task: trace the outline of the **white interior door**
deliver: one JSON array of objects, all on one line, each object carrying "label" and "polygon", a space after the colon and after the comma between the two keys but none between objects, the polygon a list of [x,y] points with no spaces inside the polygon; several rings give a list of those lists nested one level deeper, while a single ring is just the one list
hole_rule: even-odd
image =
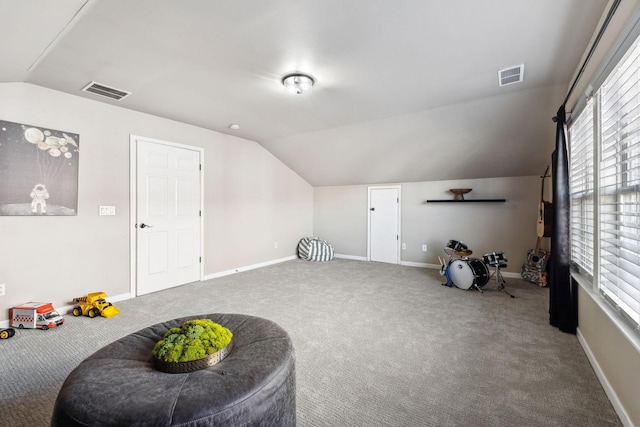
[{"label": "white interior door", "polygon": [[393,187],[369,187],[369,260],[374,261],[399,264],[400,232],[400,187],[395,186]]},{"label": "white interior door", "polygon": [[136,294],[140,295],[200,280],[201,244],[201,187],[200,174],[201,154],[199,150],[186,148],[138,138],[136,142],[136,160],[137,168],[136,191],[136,281],[137,285]]}]

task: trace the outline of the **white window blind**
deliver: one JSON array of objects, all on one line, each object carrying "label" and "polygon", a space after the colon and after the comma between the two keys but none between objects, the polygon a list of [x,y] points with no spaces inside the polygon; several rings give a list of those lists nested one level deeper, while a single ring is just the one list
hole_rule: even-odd
[{"label": "white window blind", "polygon": [[569,131],[570,143],[570,180],[569,184],[571,197],[571,246],[572,262],[585,274],[592,278],[594,273],[594,220],[594,124],[593,103],[591,99],[580,115],[573,120]]},{"label": "white window blind", "polygon": [[600,89],[600,126],[599,199],[600,251],[598,259],[600,266],[599,286],[602,293],[636,324],[640,324],[640,108],[640,44],[637,40],[605,81]]}]

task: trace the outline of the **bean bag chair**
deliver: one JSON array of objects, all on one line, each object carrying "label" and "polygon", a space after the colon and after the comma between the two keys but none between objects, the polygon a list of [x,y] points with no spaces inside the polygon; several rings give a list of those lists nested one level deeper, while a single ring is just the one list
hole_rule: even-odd
[{"label": "bean bag chair", "polygon": [[303,237],[298,244],[298,255],[301,259],[313,261],[329,261],[333,259],[334,255],[334,249],[329,243],[317,237]]}]

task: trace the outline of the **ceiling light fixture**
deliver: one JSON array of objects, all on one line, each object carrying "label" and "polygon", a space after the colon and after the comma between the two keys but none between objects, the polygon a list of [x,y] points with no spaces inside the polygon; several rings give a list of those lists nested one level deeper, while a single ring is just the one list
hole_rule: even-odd
[{"label": "ceiling light fixture", "polygon": [[300,94],[310,90],[313,86],[315,82],[311,76],[305,74],[297,73],[292,73],[287,75],[282,78],[282,83],[286,89],[293,93]]},{"label": "ceiling light fixture", "polygon": [[240,129],[240,125],[235,123],[233,123],[229,125],[229,128],[233,130],[238,130]]}]

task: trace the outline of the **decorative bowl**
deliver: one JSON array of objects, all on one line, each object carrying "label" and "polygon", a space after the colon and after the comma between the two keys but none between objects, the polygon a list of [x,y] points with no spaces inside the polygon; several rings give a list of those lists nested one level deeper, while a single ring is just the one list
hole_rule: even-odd
[{"label": "decorative bowl", "polygon": [[464,194],[468,193],[473,190],[469,188],[461,188],[457,189],[450,189],[448,190],[454,194],[454,200],[464,200]]},{"label": "decorative bowl", "polygon": [[186,362],[168,362],[158,359],[154,355],[153,360],[155,368],[166,373],[188,373],[203,369],[214,365],[218,363],[228,356],[232,349],[233,339],[227,346],[216,352],[203,358]]}]

